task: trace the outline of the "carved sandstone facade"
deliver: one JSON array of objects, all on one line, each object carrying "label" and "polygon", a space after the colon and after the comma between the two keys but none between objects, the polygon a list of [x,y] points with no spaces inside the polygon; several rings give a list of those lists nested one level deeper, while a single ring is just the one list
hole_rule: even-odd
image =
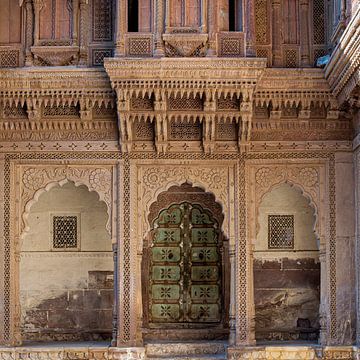
[{"label": "carved sandstone facade", "polygon": [[[189,357],[201,354],[232,359],[355,359],[359,357],[359,230],[359,101],[360,7],[357,1],[289,0],[36,0],[10,1],[0,1],[0,229],[0,344],[14,347],[0,348],[1,359],[29,357],[63,359],[77,358],[130,359]],[[47,348],[48,341],[82,341],[109,340],[113,346],[77,347],[63,345]],[[325,69],[312,67],[320,57],[332,53]],[[286,347],[284,341],[306,341],[297,347]],[[33,341],[42,341],[41,348],[23,347]],[[280,341],[282,346],[273,346],[272,341]]]}]

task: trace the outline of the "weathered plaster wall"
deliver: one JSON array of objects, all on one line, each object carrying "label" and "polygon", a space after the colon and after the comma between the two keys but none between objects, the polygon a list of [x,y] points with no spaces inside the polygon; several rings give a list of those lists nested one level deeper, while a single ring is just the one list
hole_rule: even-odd
[{"label": "weathered plaster wall", "polygon": [[[106,230],[107,215],[105,203],[99,201],[98,195],[93,192],[89,192],[85,186],[75,187],[74,183],[67,183],[63,187],[58,186],[41,195],[37,203],[32,206],[28,218],[29,230],[21,243],[20,278],[20,285],[21,321],[24,340],[80,340],[106,338],[111,334],[112,324],[113,284],[113,264],[110,237]],[[51,215],[55,213],[77,213],[80,217],[80,246],[79,250],[52,251],[51,224]]]},{"label": "weathered plaster wall", "polygon": [[[314,228],[315,222],[314,209],[309,205],[309,200],[302,195],[300,191],[287,184],[282,184],[274,189],[263,198],[258,210],[258,232],[254,247],[254,284],[256,335],[257,340],[314,340],[318,337],[319,321],[320,275],[320,264],[318,258],[318,247]],[[277,215],[294,215],[294,249],[288,250],[278,249],[268,250],[268,215]]]},{"label": "weathered plaster wall", "polygon": [[335,167],[336,175],[336,238],[337,256],[336,261],[337,267],[336,271],[337,287],[337,311],[338,343],[343,344],[352,344],[355,338],[355,265],[354,261],[355,255],[355,221],[354,186],[353,161],[353,155],[350,153],[336,153],[336,163]]}]

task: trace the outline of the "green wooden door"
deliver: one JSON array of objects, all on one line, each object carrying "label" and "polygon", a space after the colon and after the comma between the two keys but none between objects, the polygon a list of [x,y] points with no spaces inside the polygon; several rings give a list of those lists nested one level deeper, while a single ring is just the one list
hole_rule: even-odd
[{"label": "green wooden door", "polygon": [[218,236],[219,232],[218,225],[209,212],[204,210],[201,206],[185,202],[181,204],[172,205],[168,209],[161,211],[154,224],[153,239],[150,255],[149,317],[150,323],[217,323],[221,321],[221,255],[218,242]]}]

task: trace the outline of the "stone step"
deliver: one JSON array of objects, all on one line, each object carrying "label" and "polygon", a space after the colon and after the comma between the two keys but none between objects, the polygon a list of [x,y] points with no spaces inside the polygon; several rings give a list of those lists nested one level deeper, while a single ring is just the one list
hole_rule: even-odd
[{"label": "stone step", "polygon": [[227,342],[213,341],[206,341],[202,342],[174,342],[170,343],[166,342],[162,343],[150,343],[145,346],[146,357],[152,359],[156,358],[167,359],[188,359],[188,360],[197,358],[208,359],[221,359],[222,355],[224,359],[227,346]]},{"label": "stone step", "polygon": [[148,357],[147,355],[147,359],[152,360],[226,360],[227,358],[225,354],[216,354],[218,355],[214,355],[194,356],[178,356],[158,357]]}]

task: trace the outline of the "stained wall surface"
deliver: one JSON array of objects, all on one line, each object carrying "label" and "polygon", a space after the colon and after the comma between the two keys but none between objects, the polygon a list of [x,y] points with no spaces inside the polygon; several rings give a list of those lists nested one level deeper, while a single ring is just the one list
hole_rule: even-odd
[{"label": "stained wall surface", "polygon": [[[111,334],[112,324],[113,284],[113,264],[110,238],[106,230],[106,224],[108,217],[105,203],[100,202],[97,194],[89,191],[85,186],[75,187],[73,183],[68,183],[62,186],[58,186],[41,195],[37,203],[32,206],[28,218],[29,229],[21,244],[20,279],[21,322],[24,340],[83,340],[108,338]],[[80,227],[77,249],[53,249],[52,215],[77,215]]]},{"label": "stained wall surface", "polygon": [[[318,246],[314,230],[315,222],[314,210],[310,205],[308,200],[299,191],[287,184],[282,184],[265,195],[259,207],[258,215],[258,233],[254,248],[254,276],[256,336],[257,340],[316,340],[318,336],[319,324],[320,272],[320,265],[318,255]],[[277,249],[269,249],[268,215],[294,215],[294,245],[292,249],[281,248]]]}]

